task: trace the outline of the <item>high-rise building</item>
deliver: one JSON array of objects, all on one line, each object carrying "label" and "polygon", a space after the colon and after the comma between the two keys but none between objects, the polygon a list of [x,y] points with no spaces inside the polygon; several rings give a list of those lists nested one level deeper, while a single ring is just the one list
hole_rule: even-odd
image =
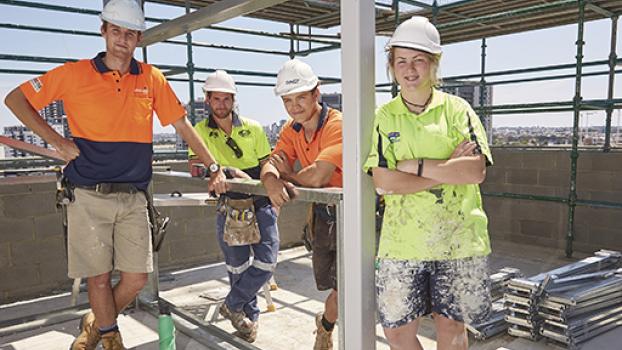
[{"label": "high-rise building", "polygon": [[[185,106],[189,120],[195,123],[192,125],[195,125],[208,117],[206,110],[205,101],[203,97],[199,97],[192,102],[192,105],[190,102]],[[188,148],[186,142],[176,133],[176,150],[185,150]],[[194,108],[194,113],[192,116],[192,111],[191,107]],[[194,118],[191,117],[194,116]]]},{"label": "high-rise building", "polygon": [[[452,81],[451,83],[441,87],[441,90],[458,96],[466,100],[474,108],[482,106],[491,106],[493,98],[493,87],[489,85],[485,86],[483,90],[481,88],[480,82],[476,81]],[[492,116],[481,112],[478,113],[483,125],[486,130],[489,143],[492,143]]]},{"label": "high-rise building", "polygon": [[[57,132],[64,137],[70,137],[70,133],[68,125],[67,117],[65,113],[62,101],[55,101],[50,104],[39,111],[38,112],[41,117]],[[45,141],[28,128],[22,125],[12,126],[4,127],[4,135],[11,138],[47,148],[52,148]],[[4,147],[4,158],[11,158],[31,156],[31,155],[21,151],[6,147]]]},{"label": "high-rise building", "polygon": [[340,93],[324,93],[326,94],[321,94],[321,102],[326,103],[329,107],[342,111],[342,94]]}]

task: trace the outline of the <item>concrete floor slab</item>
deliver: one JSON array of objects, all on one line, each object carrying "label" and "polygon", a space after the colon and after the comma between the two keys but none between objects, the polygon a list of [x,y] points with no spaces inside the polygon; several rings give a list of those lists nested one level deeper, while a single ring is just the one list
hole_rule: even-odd
[{"label": "concrete floor slab", "polygon": [[[314,314],[322,309],[326,292],[317,291],[313,280],[310,255],[302,248],[294,248],[281,252],[275,276],[279,289],[270,292],[277,311],[268,312],[265,296],[260,292],[259,303],[262,311],[258,336],[254,345],[264,350],[276,350],[311,349],[314,337]],[[216,295],[221,294],[222,289],[228,287],[225,265],[220,263],[161,273],[160,291],[162,297],[200,318],[213,321],[214,325],[228,332],[233,332],[232,326],[217,313],[219,302],[200,296],[205,293]],[[492,269],[510,266],[519,268],[528,276],[574,261],[583,256],[568,259],[563,256],[563,252],[544,248],[505,242],[495,243],[490,261]],[[0,336],[0,350],[46,350],[67,349],[76,333],[79,320],[75,319],[11,335]],[[144,311],[132,310],[119,318],[119,322],[126,347],[134,349],[158,349],[157,319]],[[0,310],[0,321],[68,306],[70,296],[63,294],[34,301],[2,306]],[[542,341],[534,342],[505,335],[501,335],[486,341],[471,341],[470,349],[481,350],[538,350],[559,348]],[[582,350],[620,350],[619,342],[622,337],[622,326],[592,340],[583,346]],[[426,350],[436,349],[434,325],[432,319],[423,319],[418,336]],[[194,350],[210,348],[177,331],[177,349]],[[389,350],[380,326],[376,326],[378,350]],[[211,348],[234,349],[223,343]],[[81,293],[81,301],[85,300],[85,293]]]}]

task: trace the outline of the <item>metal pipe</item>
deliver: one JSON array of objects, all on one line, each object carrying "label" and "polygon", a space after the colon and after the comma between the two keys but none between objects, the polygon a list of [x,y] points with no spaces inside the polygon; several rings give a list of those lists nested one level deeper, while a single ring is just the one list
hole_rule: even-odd
[{"label": "metal pipe", "polygon": [[[35,56],[17,55],[0,54],[0,60],[24,61],[31,62],[57,63],[61,64],[67,62],[74,62],[78,60],[73,58],[55,58]],[[239,70],[228,70],[228,73],[234,75],[254,76],[263,77],[276,77],[276,73],[263,72]],[[185,66],[170,65],[164,64],[152,64],[163,70],[180,70],[178,69],[186,70]],[[319,78],[324,82],[340,82],[342,79],[331,77],[326,77],[320,76]],[[215,71],[215,69],[209,68],[203,68],[194,66],[194,71],[199,72],[210,73]]]},{"label": "metal pipe", "polygon": [[[617,58],[616,51],[617,29],[618,16],[616,15],[611,18],[611,40],[609,60],[609,74],[607,96],[607,100],[612,100],[614,95],[615,65]],[[609,152],[611,148],[611,124],[613,108],[613,104],[607,105],[606,114],[605,133],[605,137],[604,152]]]},{"label": "metal pipe", "polygon": [[[0,5],[6,5],[22,7],[33,8],[55,11],[91,15],[99,15],[101,11],[88,9],[65,6],[53,5],[42,3],[14,0],[0,0]],[[271,37],[280,39],[289,40],[289,38],[276,33],[236,28],[224,27],[216,25],[213,25],[205,28],[207,29],[230,32],[266,37]],[[171,19],[163,18],[145,17],[146,22],[165,23]],[[335,42],[325,40],[315,39],[309,39],[302,39],[306,41],[318,43],[331,44]]]},{"label": "metal pipe", "polygon": [[568,207],[568,225],[566,239],[566,247],[565,251],[567,257],[571,257],[573,252],[574,228],[574,219],[577,195],[576,191],[577,177],[577,163],[579,155],[578,148],[580,113],[580,107],[582,99],[581,92],[582,71],[583,49],[584,20],[585,0],[579,0],[578,27],[577,39],[576,43],[577,47],[577,53],[576,58],[577,62],[576,69],[575,94],[573,101],[574,112],[571,159],[571,168]]},{"label": "metal pipe", "polygon": [[476,23],[486,23],[484,22],[512,17],[526,16],[532,14],[541,12],[542,10],[574,6],[577,1],[575,0],[561,0],[553,2],[541,4],[522,8],[516,10],[512,10],[485,15],[456,21],[438,25],[438,30]]},{"label": "metal pipe", "polygon": [[480,111],[478,115],[488,135],[487,136],[489,144],[492,143],[492,124],[490,120],[492,114],[489,115],[486,110],[486,81],[485,77],[486,67],[486,50],[487,46],[486,42],[486,38],[482,38],[481,47],[481,76],[479,84],[479,92],[480,90],[479,103]]},{"label": "metal pipe", "polygon": [[[196,120],[194,104],[195,100],[194,91],[194,83],[193,85],[194,77],[194,65],[193,61],[192,40],[192,36],[191,31],[187,31],[186,35],[187,51],[187,61],[186,68],[189,79],[189,95],[190,99],[189,103],[190,111],[189,109],[190,117],[190,123],[195,126]],[[185,4],[186,14],[189,14],[191,10],[189,0],[185,0]]]},{"label": "metal pipe", "polygon": [[[394,20],[396,29],[399,24],[400,19],[399,12],[399,6],[400,0],[393,0],[393,4],[395,16]],[[391,88],[391,93],[392,97],[396,97],[398,93],[398,86],[396,80],[393,76],[389,77],[393,80],[390,84]]]},{"label": "metal pipe", "polygon": [[289,39],[290,43],[289,56],[290,59],[292,59],[295,57],[294,40],[294,27],[293,23],[290,23],[289,25],[290,29],[290,33],[292,34]]}]

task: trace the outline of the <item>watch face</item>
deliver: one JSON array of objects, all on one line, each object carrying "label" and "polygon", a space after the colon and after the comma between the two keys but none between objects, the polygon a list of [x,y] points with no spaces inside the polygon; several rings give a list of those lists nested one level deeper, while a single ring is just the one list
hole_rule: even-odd
[{"label": "watch face", "polygon": [[216,163],[211,163],[209,167],[209,171],[212,173],[217,172],[220,168],[220,166]]}]

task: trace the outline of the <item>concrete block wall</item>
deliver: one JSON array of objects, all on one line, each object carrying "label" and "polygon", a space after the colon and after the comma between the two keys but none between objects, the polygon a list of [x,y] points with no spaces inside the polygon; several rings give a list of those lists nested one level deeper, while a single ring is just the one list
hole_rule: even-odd
[{"label": "concrete block wall", "polygon": [[[57,291],[69,291],[72,282],[67,276],[66,255],[61,215],[55,208],[55,176],[29,176],[16,178],[0,178],[0,304],[33,297],[48,295]],[[166,238],[161,248],[159,259],[160,269],[166,269],[190,266],[221,261],[222,257],[216,238],[214,207],[169,207],[161,208],[161,212],[171,218]],[[306,203],[291,203],[283,209],[279,222],[281,244],[283,248],[301,244],[302,229],[306,215]],[[175,179],[162,179],[154,176],[155,193],[169,193],[174,190],[185,192],[205,192],[208,188]]]},{"label": "concrete block wall", "polygon": [[45,295],[57,290],[69,288],[71,284],[67,276],[66,258],[61,216],[55,206],[55,178],[51,176],[34,176],[26,177],[1,179],[0,184],[0,304],[6,302],[32,296]]},{"label": "concrete block wall", "polygon": [[[487,179],[481,187],[483,192],[506,192],[555,196],[568,198],[570,178],[570,152],[558,150],[518,150],[496,149],[493,151],[494,165],[487,170]],[[561,203],[525,200],[518,200],[484,196],[484,205],[489,218],[489,229],[492,239],[528,243],[564,249],[568,217],[568,206]],[[583,199],[622,202],[622,152],[606,153],[595,151],[585,151],[580,153],[578,160],[577,187],[578,198]],[[622,250],[622,209],[609,209],[577,206],[575,213],[575,232],[574,249],[578,251],[591,252],[602,248]]]}]

